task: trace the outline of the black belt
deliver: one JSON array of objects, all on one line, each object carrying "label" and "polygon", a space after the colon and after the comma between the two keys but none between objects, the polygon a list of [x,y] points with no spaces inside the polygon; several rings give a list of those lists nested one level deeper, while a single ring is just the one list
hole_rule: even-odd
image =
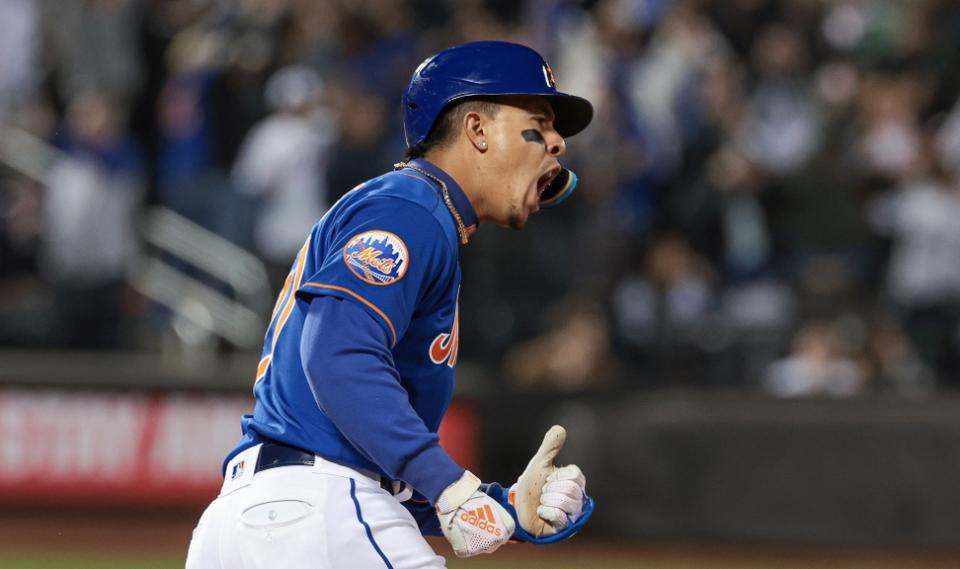
[{"label": "black belt", "polygon": [[[273,468],[292,465],[313,466],[316,459],[314,453],[284,444],[270,441],[262,443],[260,451],[254,471],[256,473]],[[384,477],[379,477],[380,487],[391,494],[395,494],[394,486],[390,480]]]},{"label": "black belt", "polygon": [[274,442],[266,442],[262,444],[254,471],[255,473],[277,467],[295,465],[313,466],[315,463],[315,454],[301,449]]}]

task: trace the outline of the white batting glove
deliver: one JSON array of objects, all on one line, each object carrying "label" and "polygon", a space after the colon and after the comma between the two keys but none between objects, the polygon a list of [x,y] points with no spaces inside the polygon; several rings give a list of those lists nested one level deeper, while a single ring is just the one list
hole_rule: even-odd
[{"label": "white batting glove", "polygon": [[509,500],[514,504],[521,527],[526,531],[536,537],[552,535],[565,528],[576,520],[582,512],[586,481],[581,469],[575,465],[558,467],[553,463],[565,443],[566,432],[563,427],[556,425],[548,430],[540,447],[518,480],[509,490]]},{"label": "white batting glove", "polygon": [[554,529],[558,531],[563,529],[575,521],[581,514],[584,500],[586,480],[584,475],[577,465],[569,465],[557,469],[549,475],[540,497],[540,504],[536,511],[540,518],[549,522]]},{"label": "white batting glove", "polygon": [[510,514],[495,500],[479,490],[481,481],[467,470],[461,479],[449,486],[440,496],[435,505],[443,534],[451,544],[457,557],[468,557],[482,553],[492,553],[511,538],[515,529],[515,524]]}]

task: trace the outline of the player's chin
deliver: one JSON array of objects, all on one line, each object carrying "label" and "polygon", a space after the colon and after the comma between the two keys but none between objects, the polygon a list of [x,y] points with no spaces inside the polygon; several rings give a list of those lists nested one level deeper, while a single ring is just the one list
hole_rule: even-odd
[{"label": "player's chin", "polygon": [[520,230],[526,226],[530,216],[539,210],[539,204],[534,204],[533,206],[529,206],[520,211],[516,211],[511,214],[508,220],[508,225],[511,229]]},{"label": "player's chin", "polygon": [[525,227],[527,220],[527,216],[522,216],[518,214],[514,214],[510,216],[507,226],[511,229],[517,230],[521,230]]},{"label": "player's chin", "polygon": [[513,205],[507,219],[506,226],[512,229],[519,230],[524,228],[528,221],[530,215],[536,213],[539,209],[539,194],[536,186],[531,186],[530,190],[526,193],[522,202]]}]

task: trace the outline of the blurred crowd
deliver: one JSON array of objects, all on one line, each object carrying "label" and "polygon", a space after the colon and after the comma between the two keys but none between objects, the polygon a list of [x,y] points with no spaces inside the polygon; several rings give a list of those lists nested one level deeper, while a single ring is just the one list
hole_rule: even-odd
[{"label": "blurred crowd", "polygon": [[129,289],[129,269],[142,252],[139,221],[146,208],[160,204],[260,256],[276,290],[309,228],[335,200],[359,182],[389,170],[404,152],[399,99],[410,73],[424,57],[448,45],[478,39],[505,39],[533,45],[551,62],[561,89],[590,98],[597,112],[591,128],[570,141],[565,161],[582,179],[577,195],[565,206],[537,216],[524,232],[482,229],[463,250],[462,357],[505,386],[573,391],[625,387],[748,387],[781,396],[849,396],[877,391],[916,396],[960,385],[960,4],[946,0],[383,0],[0,0],[0,123],[55,147],[35,173],[18,146],[0,165],[0,345],[149,350],[143,326],[163,328],[163,313]]}]

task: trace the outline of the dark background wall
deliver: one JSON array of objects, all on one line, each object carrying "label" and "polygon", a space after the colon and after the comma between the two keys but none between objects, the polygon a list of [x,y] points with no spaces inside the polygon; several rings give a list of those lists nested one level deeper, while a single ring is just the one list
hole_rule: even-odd
[{"label": "dark background wall", "polygon": [[784,401],[748,395],[667,392],[632,396],[572,398],[533,394],[484,403],[486,470],[508,480],[522,467],[539,442],[538,436],[552,423],[564,424],[570,433],[562,461],[579,463],[587,475],[589,491],[599,502],[591,529],[613,535],[646,538],[692,538],[710,541],[785,542],[794,544],[935,547],[960,545],[956,522],[960,506],[960,454],[960,399],[948,398],[922,402],[874,400],[810,400]]}]

